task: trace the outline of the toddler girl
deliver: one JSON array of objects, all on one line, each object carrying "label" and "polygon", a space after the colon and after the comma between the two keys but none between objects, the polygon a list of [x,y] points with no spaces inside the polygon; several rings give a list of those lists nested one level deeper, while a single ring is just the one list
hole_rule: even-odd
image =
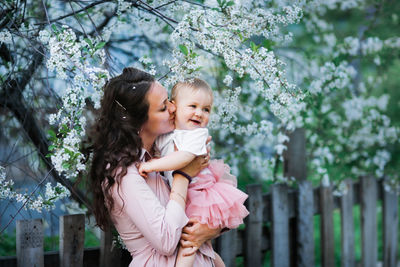
[{"label": "toddler girl", "polygon": [[[172,182],[172,170],[176,170],[185,166],[197,156],[207,154],[206,142],[208,137],[208,131],[206,127],[208,123],[213,101],[212,89],[205,81],[196,78],[177,83],[173,88],[171,94],[172,102],[176,105],[175,124],[176,129],[172,132],[159,137],[156,141],[156,150],[160,152],[161,158],[142,163],[139,168],[139,173],[144,176],[148,173],[156,171],[164,171],[164,175]],[[236,178],[229,173],[229,167],[220,160],[212,160],[207,168],[202,171],[190,182],[187,193],[186,214],[189,218],[197,218],[200,223],[207,224],[211,228],[236,228],[243,222],[243,218],[249,213],[243,204],[248,195],[236,188]],[[198,248],[186,249],[179,248],[176,266],[193,266],[194,252]],[[220,257],[214,253],[210,241],[200,246],[200,252],[214,259],[217,266],[224,266]],[[193,254],[187,257],[183,255]]]}]

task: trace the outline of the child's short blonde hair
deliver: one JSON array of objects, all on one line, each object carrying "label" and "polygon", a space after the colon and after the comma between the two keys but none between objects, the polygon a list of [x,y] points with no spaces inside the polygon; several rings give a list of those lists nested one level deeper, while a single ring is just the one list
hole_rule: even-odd
[{"label": "child's short blonde hair", "polygon": [[174,85],[171,91],[171,100],[175,100],[180,91],[184,88],[190,88],[194,90],[202,90],[206,92],[210,95],[212,101],[213,99],[213,93],[211,88],[207,82],[201,79],[197,78],[188,78],[190,79],[186,79],[182,82],[179,82]]}]

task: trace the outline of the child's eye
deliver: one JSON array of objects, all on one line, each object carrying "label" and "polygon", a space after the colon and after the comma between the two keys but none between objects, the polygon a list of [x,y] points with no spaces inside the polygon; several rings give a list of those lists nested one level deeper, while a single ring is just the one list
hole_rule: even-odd
[{"label": "child's eye", "polygon": [[196,105],[189,105],[189,107],[196,108]]},{"label": "child's eye", "polygon": [[166,105],[164,106],[163,107],[160,111],[162,111],[160,112],[166,111],[167,107]]},{"label": "child's eye", "polygon": [[209,108],[205,108],[203,109],[204,111],[209,113],[210,111],[210,109]]}]

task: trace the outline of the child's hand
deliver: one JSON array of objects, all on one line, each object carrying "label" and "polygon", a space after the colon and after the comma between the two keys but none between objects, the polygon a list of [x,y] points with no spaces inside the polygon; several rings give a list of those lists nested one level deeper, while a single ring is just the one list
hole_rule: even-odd
[{"label": "child's hand", "polygon": [[149,177],[148,176],[147,174],[153,171],[151,168],[151,166],[150,161],[146,162],[141,162],[138,169],[139,173],[139,174],[145,178]]}]

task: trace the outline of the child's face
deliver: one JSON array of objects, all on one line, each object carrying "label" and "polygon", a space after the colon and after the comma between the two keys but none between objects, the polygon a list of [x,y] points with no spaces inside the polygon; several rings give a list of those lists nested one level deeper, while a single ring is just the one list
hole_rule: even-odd
[{"label": "child's face", "polygon": [[203,128],[207,126],[212,106],[212,97],[209,93],[202,89],[182,88],[176,97],[175,102],[176,108],[175,119],[175,123],[176,129],[185,130],[191,130],[197,128]]}]

